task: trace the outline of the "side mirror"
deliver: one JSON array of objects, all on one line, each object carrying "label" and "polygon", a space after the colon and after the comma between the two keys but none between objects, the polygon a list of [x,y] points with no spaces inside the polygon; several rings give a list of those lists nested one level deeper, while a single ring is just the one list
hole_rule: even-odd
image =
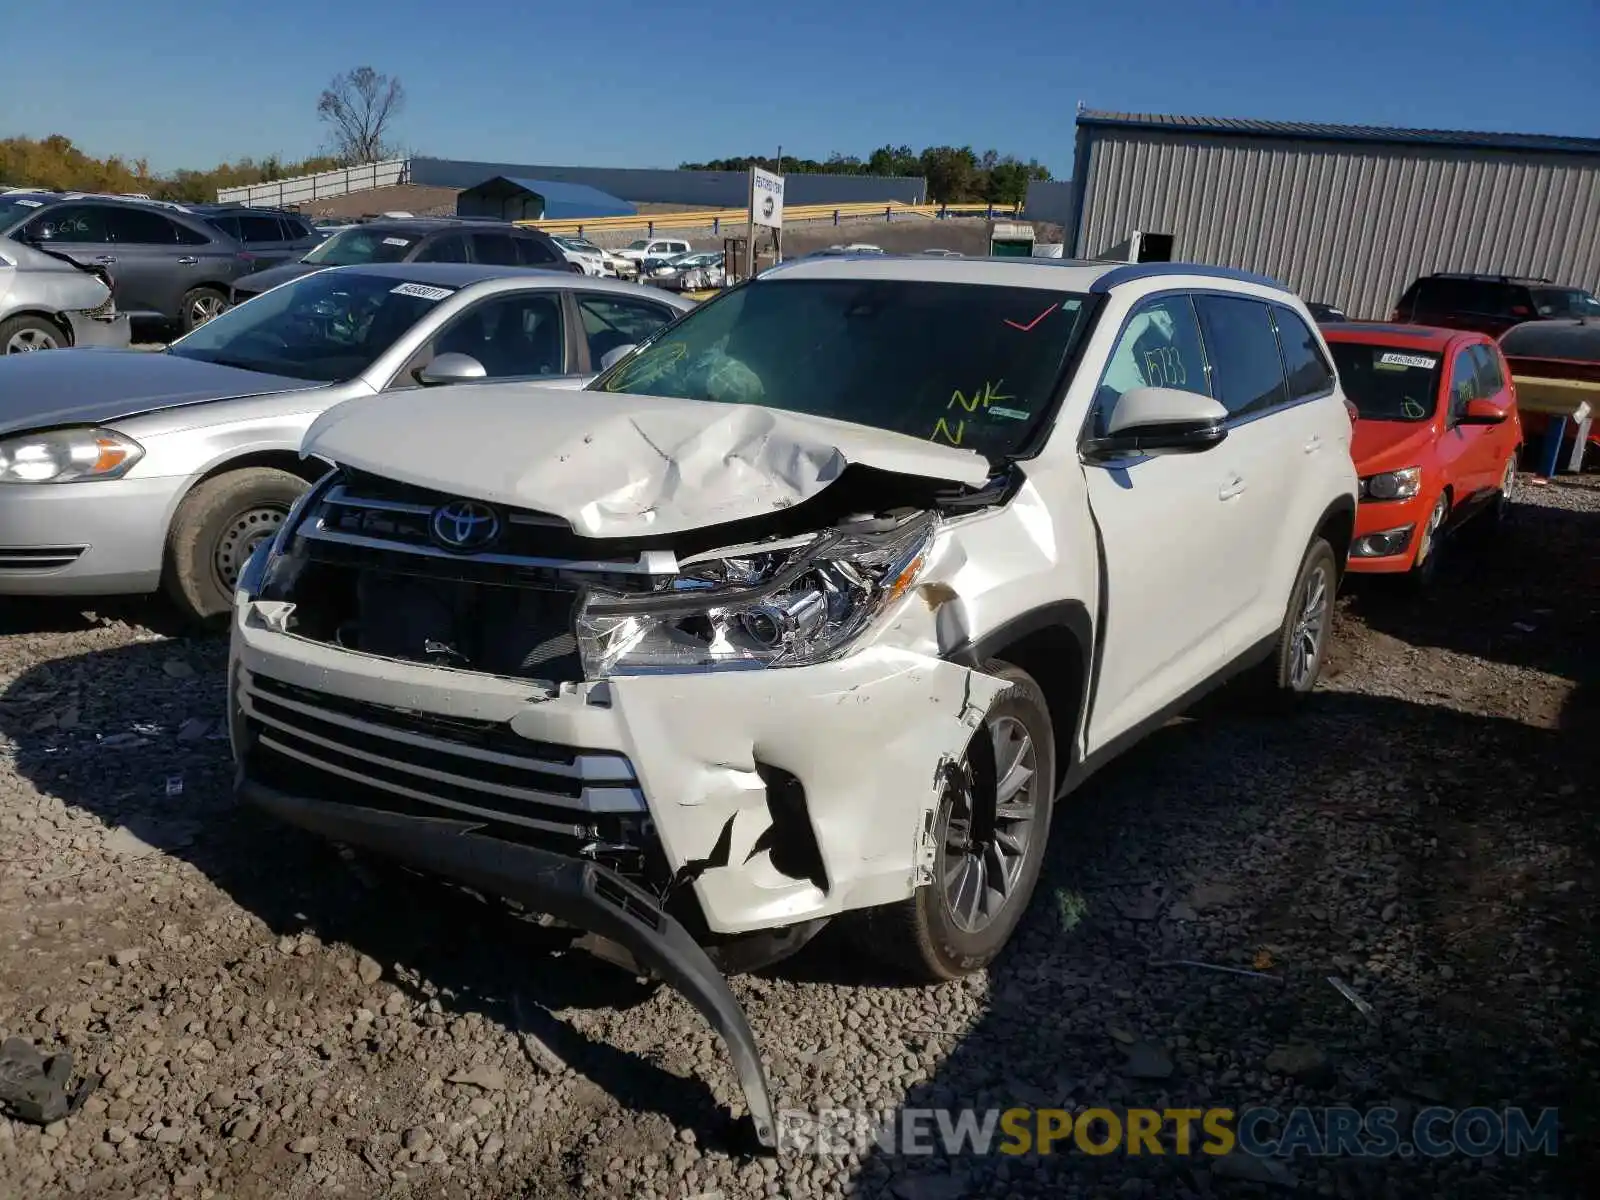
[{"label": "side mirror", "polygon": [[418,382],[425,386],[433,386],[467,382],[486,378],[486,369],[477,359],[464,354],[451,352],[438,355],[414,373]]},{"label": "side mirror", "polygon": [[1089,441],[1084,448],[1087,456],[1093,459],[1204,451],[1221,442],[1227,435],[1227,409],[1219,402],[1195,393],[1163,387],[1138,387],[1129,390],[1118,399],[1109,419],[1106,436]]},{"label": "side mirror", "polygon": [[637,348],[636,344],[628,343],[616,347],[603,354],[599,364],[600,371],[605,371],[630,354]]},{"label": "side mirror", "polygon": [[1468,401],[1457,423],[1464,425],[1494,425],[1502,423],[1508,418],[1508,412],[1501,409],[1490,400],[1481,398]]}]

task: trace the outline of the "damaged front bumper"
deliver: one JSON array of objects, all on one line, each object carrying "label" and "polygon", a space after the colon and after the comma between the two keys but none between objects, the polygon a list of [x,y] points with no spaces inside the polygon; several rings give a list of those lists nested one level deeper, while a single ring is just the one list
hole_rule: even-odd
[{"label": "damaged front bumper", "polygon": [[131,324],[127,314],[113,311],[108,313],[98,310],[68,311],[64,313],[70,327],[74,348],[105,348],[116,349],[127,348],[131,343]]},{"label": "damaged front bumper", "polygon": [[685,996],[717,1031],[727,1046],[744,1095],[755,1139],[764,1150],[776,1149],[777,1134],[770,1091],[754,1036],[739,1004],[703,949],[653,898],[620,875],[597,864],[474,833],[472,822],[410,816],[288,795],[245,780],[239,785],[242,797],[280,819],[331,840],[377,853],[397,862],[488,893],[516,901],[574,927],[594,933],[624,948],[642,965]]}]

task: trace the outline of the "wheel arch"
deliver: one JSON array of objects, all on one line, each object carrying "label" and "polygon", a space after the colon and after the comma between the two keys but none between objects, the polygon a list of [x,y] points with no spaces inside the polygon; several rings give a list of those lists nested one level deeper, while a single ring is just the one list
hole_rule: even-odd
[{"label": "wheel arch", "polygon": [[1334,552],[1337,572],[1342,580],[1347,568],[1349,552],[1353,539],[1357,508],[1356,500],[1346,495],[1342,495],[1328,505],[1318,521],[1314,536],[1327,541]]},{"label": "wheel arch", "polygon": [[990,659],[1001,659],[1029,673],[1043,693],[1049,710],[1056,749],[1056,787],[1062,786],[1077,759],[1078,738],[1090,687],[1090,671],[1093,658],[1093,623],[1086,605],[1078,601],[1056,601],[1019,613],[987,633],[964,642],[943,655],[947,660],[977,671]]}]

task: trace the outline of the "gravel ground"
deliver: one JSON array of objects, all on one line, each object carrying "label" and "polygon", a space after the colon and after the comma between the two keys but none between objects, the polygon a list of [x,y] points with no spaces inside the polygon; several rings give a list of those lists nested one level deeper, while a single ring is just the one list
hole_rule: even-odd
[{"label": "gravel ground", "polygon": [[[0,1118],[0,1194],[7,1197],[704,1196],[1187,1196],[1264,1194],[1517,1197],[1578,1195],[1597,1158],[1595,891],[1600,479],[1524,488],[1506,544],[1462,542],[1433,597],[1409,600],[1390,587],[1353,587],[1342,600],[1329,678],[1301,720],[1269,722],[1221,698],[1104,771],[1059,814],[1053,854],[1015,946],[986,976],[934,988],[891,987],[831,929],[788,964],[736,981],[783,1107],[1395,1104],[1562,1106],[1562,1152],[1556,1160],[1398,1160],[1372,1165],[1137,1157],[744,1159],[729,1151],[727,1112],[740,1096],[720,1044],[684,1001],[581,956],[554,955],[536,928],[468,897],[369,867],[234,805],[221,731],[223,643],[177,636],[157,604],[118,604],[81,616],[58,603],[7,607],[0,647],[0,1033],[70,1050],[105,1079],[80,1113],[46,1129]],[[1160,963],[1174,959],[1250,968],[1270,980]],[[1375,1010],[1371,1023],[1329,983],[1337,974]]]}]

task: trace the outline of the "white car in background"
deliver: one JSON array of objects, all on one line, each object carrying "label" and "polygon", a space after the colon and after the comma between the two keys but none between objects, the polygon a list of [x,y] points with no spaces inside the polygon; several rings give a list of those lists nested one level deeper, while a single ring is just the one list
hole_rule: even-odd
[{"label": "white car in background", "polygon": [[585,274],[594,277],[602,277],[615,274],[614,270],[609,272],[606,267],[604,253],[601,249],[585,239],[564,235],[550,235],[552,239],[567,260],[580,266]]},{"label": "white car in background", "polygon": [[602,258],[608,274],[613,275],[620,279],[631,279],[637,276],[639,268],[639,264],[610,250],[602,249]]},{"label": "white car in background", "polygon": [[633,241],[627,247],[615,252],[618,257],[639,265],[646,259],[668,259],[691,252],[692,247],[687,240],[680,238],[641,238]]}]

